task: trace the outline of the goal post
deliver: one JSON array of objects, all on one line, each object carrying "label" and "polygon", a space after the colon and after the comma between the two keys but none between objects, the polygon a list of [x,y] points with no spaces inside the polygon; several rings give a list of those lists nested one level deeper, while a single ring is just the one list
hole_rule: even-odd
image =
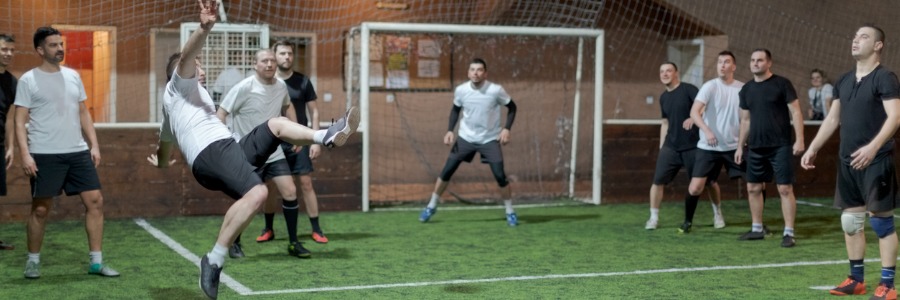
[{"label": "goal post", "polygon": [[[591,183],[591,192],[590,203],[600,204],[602,187],[600,178],[602,167],[603,81],[604,30],[539,27],[493,26],[436,24],[363,22],[360,26],[360,61],[358,73],[352,71],[352,62],[348,74],[359,74],[359,102],[362,119],[360,126],[362,137],[362,172],[361,176],[362,192],[362,211],[369,211],[370,207],[371,157],[372,133],[370,126],[370,47],[370,38],[373,32],[386,33],[430,33],[453,34],[499,35],[566,37],[579,38],[576,78],[576,86],[580,87],[582,72],[583,43],[585,38],[595,39],[594,67],[593,136]],[[576,88],[573,110],[572,128],[573,133],[569,172],[568,196],[573,197],[575,181],[577,142],[581,95],[578,88]]]}]

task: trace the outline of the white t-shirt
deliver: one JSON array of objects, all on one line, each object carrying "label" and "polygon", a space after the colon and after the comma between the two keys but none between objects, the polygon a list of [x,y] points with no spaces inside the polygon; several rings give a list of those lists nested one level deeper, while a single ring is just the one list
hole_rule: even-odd
[{"label": "white t-shirt", "polygon": [[232,138],[231,134],[228,129],[217,117],[214,103],[207,90],[199,84],[198,77],[183,79],[178,75],[176,70],[166,86],[166,91],[163,98],[164,102],[163,120],[160,130],[160,141],[171,142],[177,139],[180,149],[190,167],[202,150],[215,141]]},{"label": "white t-shirt", "polygon": [[[219,107],[229,113],[231,120],[228,126],[234,133],[235,138],[239,140],[261,124],[272,118],[282,116],[282,110],[290,104],[287,87],[284,81],[276,78],[274,84],[267,85],[258,80],[256,76],[251,76],[241,81],[231,88],[222,101]],[[275,151],[266,162],[270,163],[285,158],[283,151]]]},{"label": "white t-shirt", "polygon": [[75,70],[65,67],[60,67],[60,72],[48,73],[35,68],[23,74],[19,81],[16,92],[15,105],[28,108],[29,116],[27,133],[30,153],[45,154],[73,153],[88,150],[88,146],[83,136],[80,118],[80,106],[87,97],[81,78]]},{"label": "white t-shirt", "polygon": [[698,148],[713,151],[727,151],[736,150],[738,146],[739,133],[740,127],[740,118],[739,93],[744,83],[738,80],[733,80],[732,84],[727,84],[720,78],[715,78],[704,83],[698,92],[696,101],[706,104],[705,112],[703,112],[703,121],[713,132],[718,142],[716,147],[709,146],[707,142],[707,138],[703,130],[700,130],[700,138],[698,142]]},{"label": "white t-shirt", "polygon": [[455,90],[453,104],[462,107],[462,118],[459,128],[459,137],[471,143],[478,144],[484,144],[498,139],[501,131],[501,107],[507,105],[512,99],[500,85],[488,81],[484,81],[480,89],[475,89],[471,81],[469,81],[458,86]]}]

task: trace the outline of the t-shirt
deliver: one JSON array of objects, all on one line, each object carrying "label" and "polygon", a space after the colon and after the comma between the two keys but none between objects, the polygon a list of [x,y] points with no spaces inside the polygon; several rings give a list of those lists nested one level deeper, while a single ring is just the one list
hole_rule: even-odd
[{"label": "t-shirt", "polygon": [[833,95],[833,87],[831,84],[825,83],[820,90],[813,87],[809,89],[808,94],[810,105],[814,112],[819,113],[823,113],[823,116],[827,116],[826,105],[826,98]]},{"label": "t-shirt", "polygon": [[690,118],[690,111],[698,92],[697,87],[687,83],[681,83],[672,91],[665,90],[660,97],[660,105],[662,117],[668,120],[669,125],[664,143],[664,147],[669,147],[677,151],[681,151],[695,149],[699,138],[698,129],[695,125],[689,130],[683,129],[682,124],[685,120]]},{"label": "t-shirt", "polygon": [[462,120],[459,127],[459,137],[473,144],[484,144],[498,139],[501,129],[501,106],[507,105],[512,99],[500,85],[488,81],[484,81],[481,88],[475,89],[472,82],[469,81],[460,85],[455,89],[453,102],[454,106],[462,107]]},{"label": "t-shirt", "polygon": [[186,160],[188,165],[192,166],[194,161],[201,151],[215,141],[232,138],[231,131],[217,118],[215,106],[207,90],[201,86],[196,75],[192,78],[185,79],[180,77],[176,70],[167,85],[163,100],[164,109],[163,114],[163,120],[160,130],[160,141],[171,142],[176,140]]},{"label": "t-shirt", "polygon": [[[840,132],[840,146],[839,155],[844,164],[849,165],[853,159],[850,155],[857,150],[867,144],[876,136],[887,119],[887,115],[882,101],[900,97],[900,84],[895,73],[880,65],[857,82],[855,69],[843,75],[836,83],[834,91],[834,99],[840,99],[840,119],[841,123]],[[876,154],[876,160],[892,152],[894,147],[894,138],[889,138]]]},{"label": "t-shirt", "polygon": [[[0,122],[1,126],[5,126],[10,111],[16,98],[17,80],[12,74],[7,71],[0,73]],[[0,146],[5,145],[5,141],[6,137],[5,133],[5,129],[0,129]],[[9,137],[10,139],[14,139],[14,137]]]},{"label": "t-shirt", "polygon": [[[268,120],[282,115],[282,110],[290,104],[287,87],[284,81],[276,78],[273,84],[264,84],[254,75],[241,81],[229,90],[219,106],[231,115],[230,129],[234,132],[235,139],[239,140],[248,134],[254,129]],[[267,161],[269,163],[285,158],[283,151],[274,151]]]},{"label": "t-shirt", "polygon": [[732,84],[728,84],[720,78],[715,78],[704,83],[701,87],[695,100],[706,105],[702,118],[705,124],[710,128],[718,142],[717,146],[713,147],[708,145],[706,136],[704,131],[699,131],[699,140],[697,144],[698,148],[711,151],[718,151],[722,152],[727,151],[736,150],[738,146],[739,131],[740,127],[739,106],[739,93],[744,83],[738,80],[733,80]]},{"label": "t-shirt", "polygon": [[749,110],[750,116],[750,125],[747,143],[750,148],[788,146],[792,144],[792,138],[793,128],[791,124],[791,115],[787,104],[797,100],[796,92],[790,81],[783,77],[774,74],[762,82],[751,81],[746,83],[739,93],[741,109]]},{"label": "t-shirt", "polygon": [[291,76],[283,81],[287,84],[289,97],[297,116],[297,120],[299,124],[306,125],[312,128],[307,117],[306,107],[307,103],[316,100],[317,96],[312,83],[307,76],[297,72],[293,72]]},{"label": "t-shirt", "polygon": [[48,73],[35,68],[23,74],[17,87],[15,100],[14,104],[28,109],[29,113],[28,128],[27,132],[29,151],[35,154],[49,154],[72,153],[90,149],[83,137],[80,116],[80,108],[83,101],[87,99],[86,93],[80,77],[75,70],[65,67],[61,67],[59,72]]}]

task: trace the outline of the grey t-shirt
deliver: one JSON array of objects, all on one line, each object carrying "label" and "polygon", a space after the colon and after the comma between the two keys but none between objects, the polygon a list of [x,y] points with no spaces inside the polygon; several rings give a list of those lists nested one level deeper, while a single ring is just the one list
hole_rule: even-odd
[{"label": "grey t-shirt", "polygon": [[744,83],[735,79],[730,85],[719,78],[715,78],[704,83],[698,92],[696,101],[706,104],[706,108],[703,114],[703,121],[711,130],[718,141],[718,145],[714,147],[708,145],[706,135],[704,131],[700,129],[700,138],[697,146],[701,149],[713,151],[727,151],[736,150],[738,146],[740,123],[739,93]]},{"label": "grey t-shirt", "polygon": [[[219,106],[231,115],[230,127],[234,133],[235,138],[239,140],[261,124],[272,118],[282,116],[282,110],[290,104],[287,87],[284,81],[280,79],[275,79],[275,83],[270,85],[262,84],[255,75],[243,80],[230,89]],[[285,158],[283,151],[275,151],[266,162],[270,163]]]},{"label": "grey t-shirt", "polygon": [[23,74],[19,81],[16,92],[15,105],[29,109],[28,130],[28,144],[30,153],[43,154],[54,154],[79,152],[89,149],[82,133],[82,128],[80,120],[80,108],[82,103],[87,97],[81,78],[75,70],[65,67],[61,67],[60,72],[48,73],[35,68]]}]

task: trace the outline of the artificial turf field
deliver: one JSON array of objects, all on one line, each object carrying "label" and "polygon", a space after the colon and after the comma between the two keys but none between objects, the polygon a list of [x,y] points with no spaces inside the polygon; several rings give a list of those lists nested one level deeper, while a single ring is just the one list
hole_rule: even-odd
[{"label": "artificial turf field", "polygon": [[[676,232],[684,214],[682,204],[665,202],[661,210],[660,228],[651,232],[643,228],[648,214],[647,204],[586,205],[564,200],[553,202],[561,206],[517,208],[521,226],[508,228],[501,208],[443,205],[429,224],[418,223],[419,205],[389,211],[322,213],[320,220],[331,242],[317,245],[308,238],[309,223],[301,215],[300,228],[305,246],[313,252],[311,260],[286,256],[287,241],[282,216],[275,215],[276,241],[258,244],[253,241],[264,223],[261,215],[254,219],[244,236],[245,259],[227,259],[222,280],[219,299],[722,299],[815,299],[832,298],[823,288],[840,283],[849,272],[838,211],[830,206],[830,199],[799,199],[797,218],[797,247],[788,249],[780,247],[781,215],[777,198],[766,203],[765,222],[776,234],[761,241],[737,241],[737,237],[750,228],[747,201],[734,200],[722,202],[727,228],[713,229],[710,205],[704,200],[699,206],[692,233],[683,235]],[[88,256],[87,244],[82,221],[49,222],[42,252],[42,278],[29,281],[22,276],[26,252],[24,223],[0,224],[0,240],[13,243],[17,249],[0,253],[0,299],[206,299],[197,284],[199,269],[188,257],[197,258],[210,250],[221,223],[222,216],[106,220],[103,260],[122,274],[118,279],[86,275]],[[875,234],[867,227],[866,280],[877,284],[880,268]],[[875,284],[869,284],[869,296],[874,292]]]}]

